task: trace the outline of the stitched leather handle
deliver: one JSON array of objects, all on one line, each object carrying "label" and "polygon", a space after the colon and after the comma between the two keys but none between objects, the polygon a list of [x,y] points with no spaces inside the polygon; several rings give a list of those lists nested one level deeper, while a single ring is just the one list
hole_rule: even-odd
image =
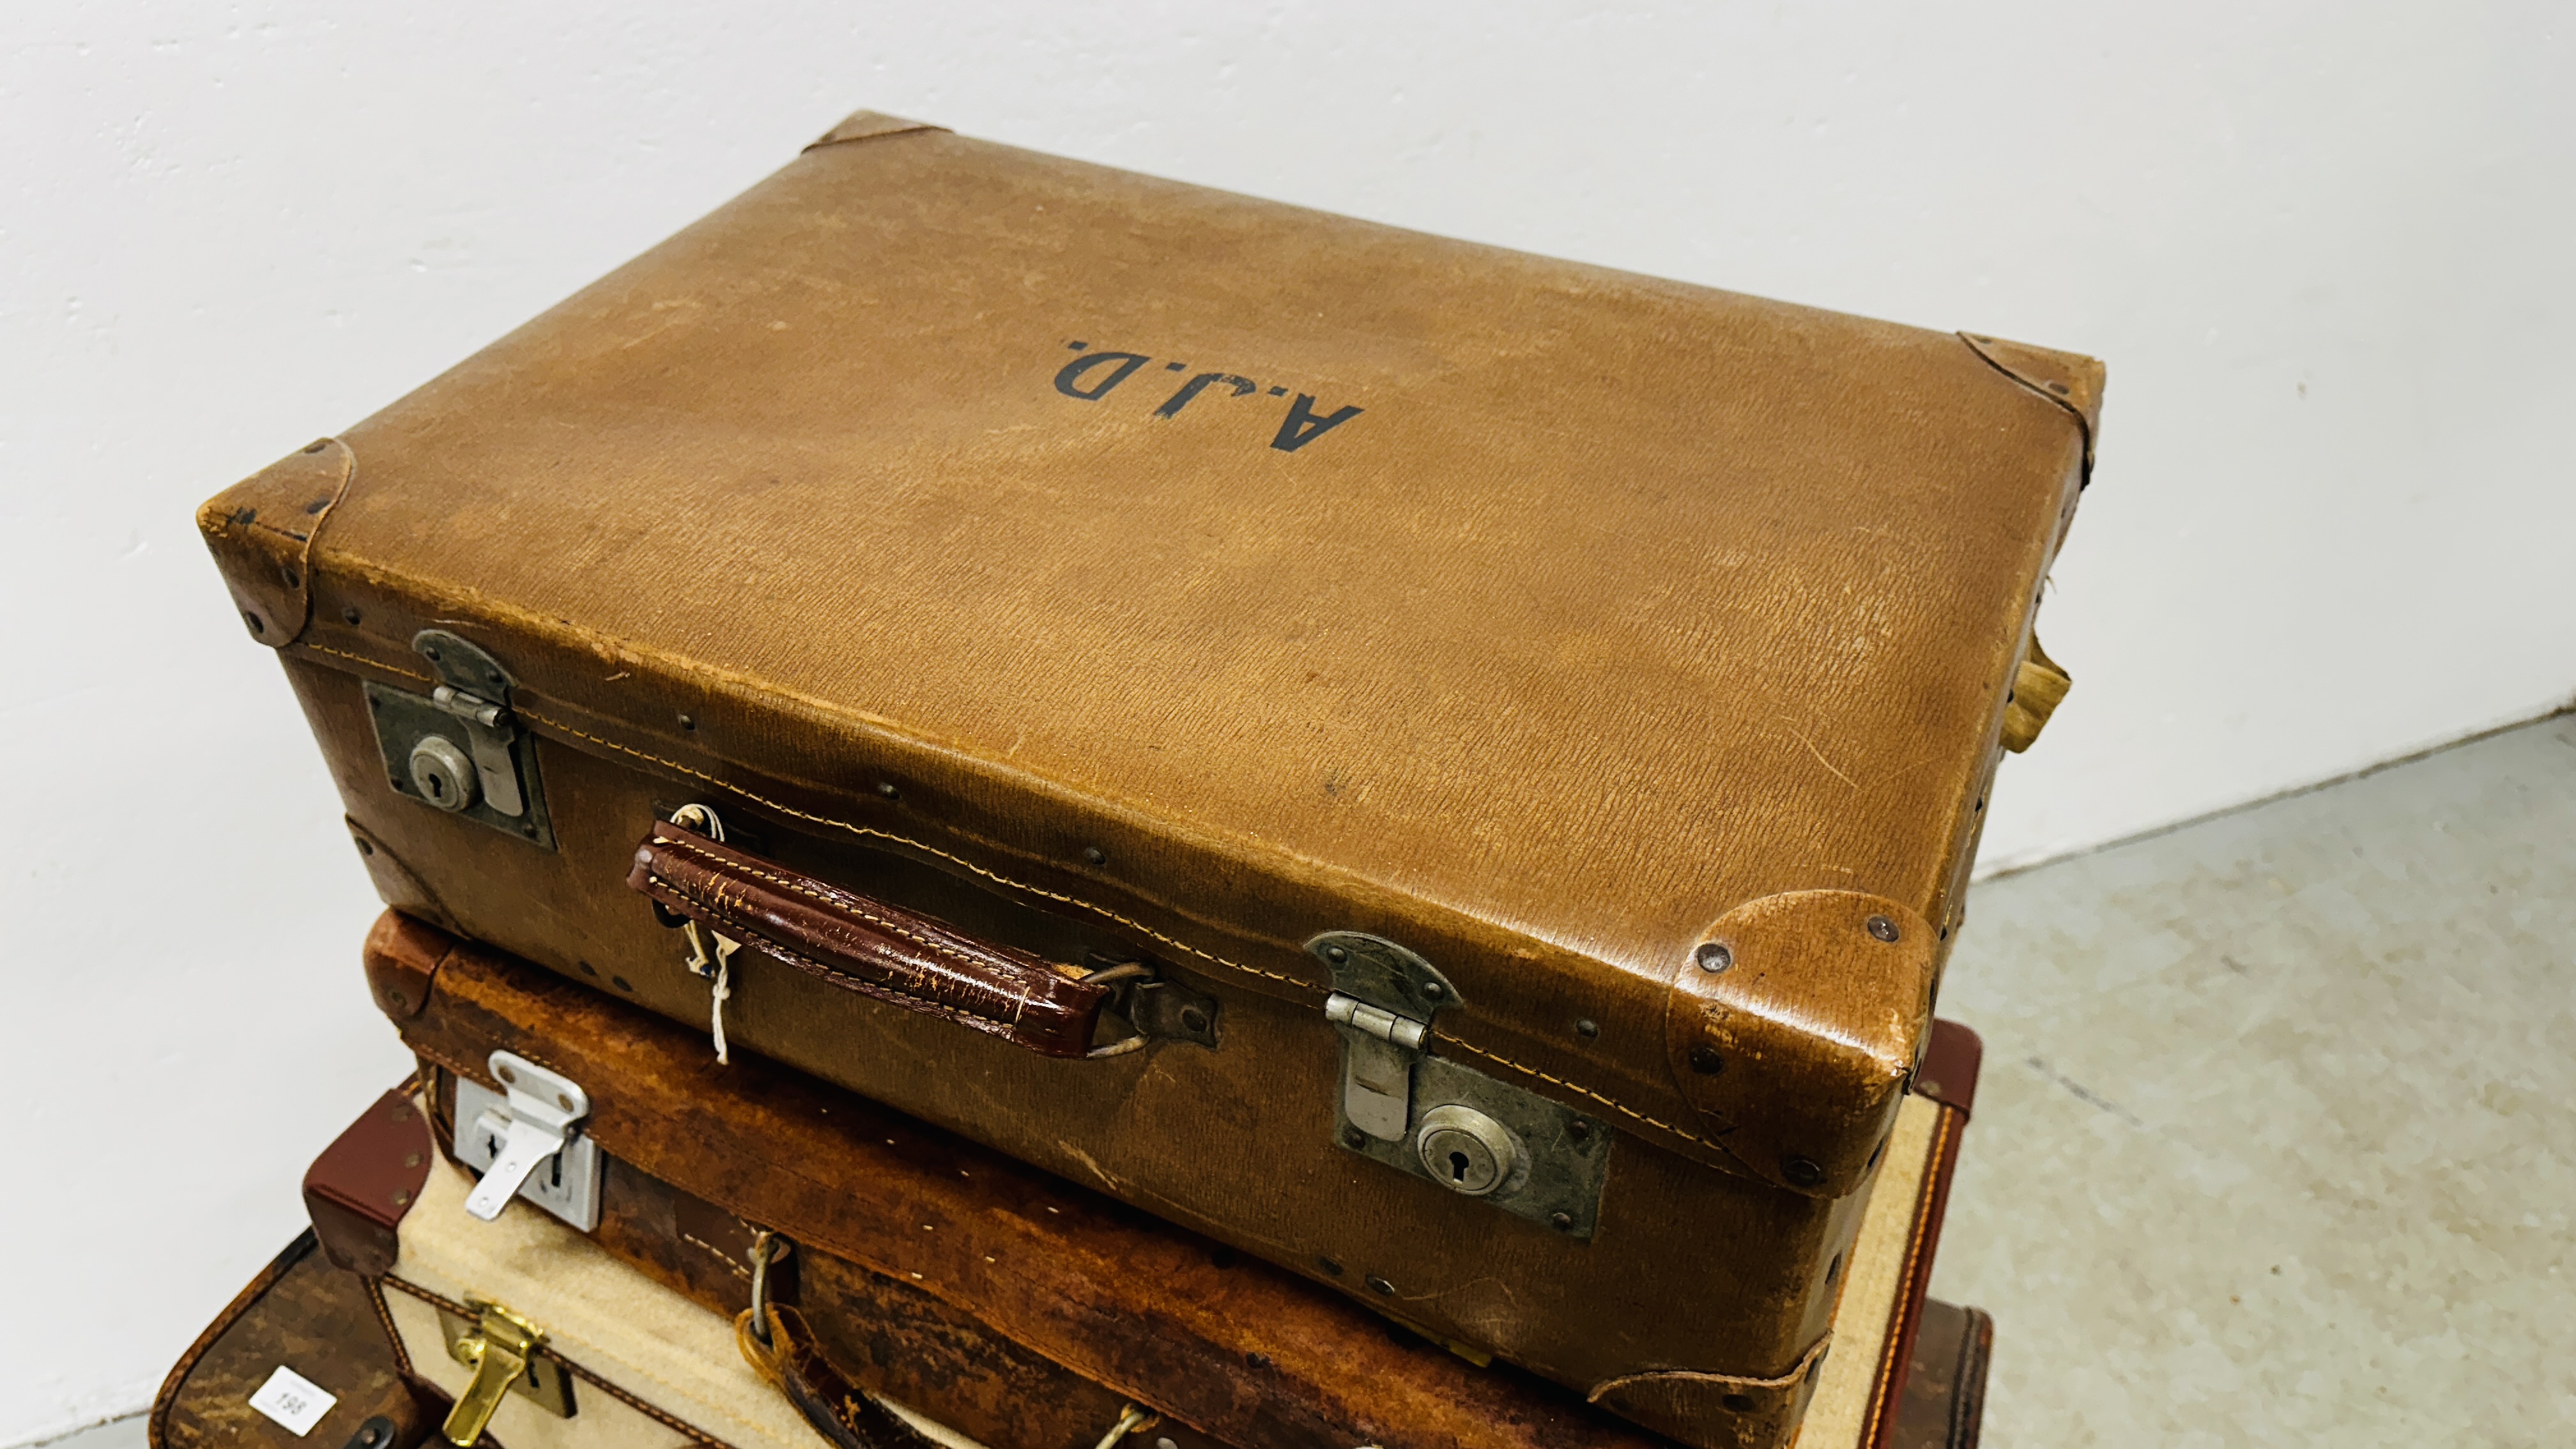
[{"label": "stitched leather handle", "polygon": [[790,1401],[833,1449],[938,1449],[928,1437],[898,1417],[829,1362],[817,1348],[810,1329],[797,1309],[771,1304],[765,1309],[769,1342],[763,1343],[752,1328],[753,1309],[744,1311],[736,1320],[736,1340],[747,1362]]},{"label": "stitched leather handle", "polygon": [[1046,1056],[1090,1057],[1097,1019],[1112,990],[1108,984],[1081,980],[1028,952],[978,939],[935,919],[802,875],[678,825],[660,821],[636,852],[627,884],[674,912],[837,986],[999,1037]]}]

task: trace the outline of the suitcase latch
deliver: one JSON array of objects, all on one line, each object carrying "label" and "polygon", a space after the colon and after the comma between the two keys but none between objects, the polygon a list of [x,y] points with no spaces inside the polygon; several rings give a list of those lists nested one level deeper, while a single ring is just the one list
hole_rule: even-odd
[{"label": "suitcase latch", "polygon": [[559,1360],[538,1353],[547,1336],[544,1329],[499,1303],[469,1299],[468,1306],[477,1310],[477,1318],[469,1322],[441,1310],[439,1317],[449,1356],[474,1370],[474,1378],[457,1398],[441,1430],[449,1443],[468,1449],[479,1440],[508,1392],[517,1391],[558,1417],[570,1418],[575,1412],[571,1380]]},{"label": "suitcase latch", "polygon": [[555,844],[536,771],[532,739],[515,721],[508,700],[515,681],[488,652],[449,631],[432,629],[416,633],[411,644],[440,680],[426,696],[369,681],[364,687],[389,782],[396,791],[435,808],[498,829],[551,851]]},{"label": "suitcase latch", "polygon": [[1438,1012],[1463,1004],[1457,987],[1420,955],[1390,941],[1358,932],[1326,932],[1305,943],[1308,951],[1332,970],[1334,986],[1323,1011],[1343,1039],[1342,1070],[1336,1095],[1335,1136],[1340,1147],[1586,1242],[1595,1226],[1612,1135],[1599,1123],[1555,1102],[1495,1079],[1428,1050]]},{"label": "suitcase latch", "polygon": [[466,1211],[484,1222],[495,1219],[514,1196],[524,1198],[584,1232],[595,1230],[600,1215],[599,1186],[602,1157],[595,1141],[577,1126],[590,1110],[586,1091],[568,1078],[505,1051],[495,1051],[487,1063],[507,1093],[496,1093],[461,1075],[457,1076],[453,1151],[459,1163],[482,1170],[482,1178],[466,1202]]}]

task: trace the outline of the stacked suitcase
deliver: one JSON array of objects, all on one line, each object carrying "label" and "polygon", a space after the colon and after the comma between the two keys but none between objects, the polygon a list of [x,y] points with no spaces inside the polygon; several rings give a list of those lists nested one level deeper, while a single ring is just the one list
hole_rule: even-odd
[{"label": "stacked suitcase", "polygon": [[313,1391],[223,1378],[254,1342],[346,1365],[350,1442],[944,1444],[1204,1446],[1891,1443],[1908,1422],[1973,1437],[1985,1328],[1921,1296],[1975,1072],[1974,1039],[1932,1015],[1996,763],[2032,740],[2066,685],[2031,633],[2040,587],[2088,474],[2102,372],[2088,360],[1982,337],[1928,333],[1444,241],[1039,156],[863,112],[745,195],[346,435],[320,440],[208,503],[200,521],[251,636],[281,653],[389,913],[366,946],[369,985],[422,1068],[318,1162],[306,1188],[319,1249],[273,1269],[180,1367],[154,1423],[163,1443],[218,1443],[272,1421],[224,1407]]}]

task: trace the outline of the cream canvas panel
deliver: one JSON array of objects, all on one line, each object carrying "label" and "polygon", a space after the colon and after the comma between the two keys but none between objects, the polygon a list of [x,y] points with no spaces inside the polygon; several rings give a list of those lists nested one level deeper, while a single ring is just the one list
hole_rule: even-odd
[{"label": "cream canvas panel", "polygon": [[1878,1401],[1877,1387],[1888,1364],[1898,1298],[1921,1243],[1917,1227],[1936,1159],[1945,1112],[1924,1097],[1908,1096],[1903,1103],[1850,1256],[1842,1293],[1835,1314],[1832,1345],[1794,1443],[1795,1449],[1834,1449],[1863,1444]]},{"label": "cream canvas panel", "polygon": [[[621,1264],[588,1238],[524,1201],[514,1200],[493,1223],[476,1221],[463,1208],[474,1179],[441,1157],[399,1229],[399,1256],[391,1276],[458,1304],[474,1298],[500,1303],[547,1330],[546,1346],[568,1362],[732,1449],[828,1449],[827,1441],[742,1359],[730,1322]],[[516,1449],[671,1449],[703,1442],[584,1382],[575,1383],[576,1414],[562,1419],[515,1391],[506,1396],[490,1427],[493,1438]],[[435,1308],[388,1284],[383,1297],[412,1368],[453,1398],[470,1383],[473,1371],[449,1357]]]}]

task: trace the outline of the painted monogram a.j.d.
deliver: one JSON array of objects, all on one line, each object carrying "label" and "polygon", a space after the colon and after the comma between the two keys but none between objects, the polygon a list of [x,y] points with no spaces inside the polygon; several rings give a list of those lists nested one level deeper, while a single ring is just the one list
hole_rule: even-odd
[{"label": "painted monogram a.j.d.", "polygon": [[[1068,349],[1083,354],[1062,366],[1054,377],[1055,390],[1068,398],[1098,403],[1155,360],[1148,355],[1125,351],[1091,350],[1091,343],[1079,340],[1067,342]],[[1320,411],[1314,395],[1296,392],[1269,446],[1292,453],[1362,413],[1362,407],[1345,405],[1328,413]],[[1241,398],[1265,391],[1270,398],[1290,397],[1290,388],[1275,385],[1264,388],[1254,380],[1232,373],[1204,370],[1188,377],[1152,412],[1156,418],[1171,419],[1212,387],[1224,398]],[[1182,361],[1165,361],[1163,371],[1187,374],[1190,365]]]}]

